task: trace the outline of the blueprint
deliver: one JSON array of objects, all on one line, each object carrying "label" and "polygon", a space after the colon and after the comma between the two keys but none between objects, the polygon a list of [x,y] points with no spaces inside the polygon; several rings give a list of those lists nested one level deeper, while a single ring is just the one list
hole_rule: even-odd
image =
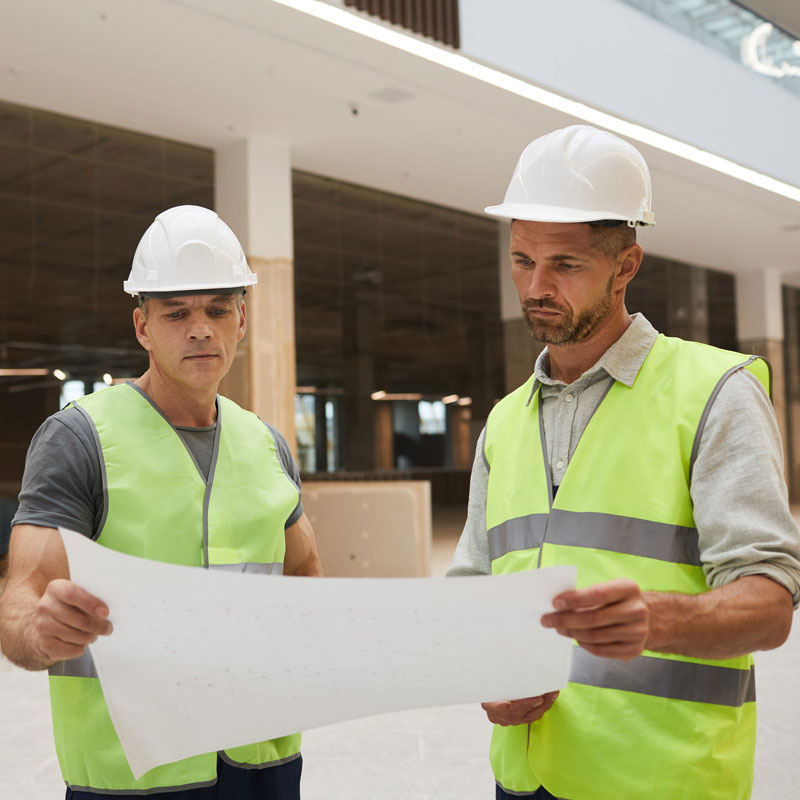
[{"label": "blueprint", "polygon": [[141,559],[110,550],[76,533],[62,529],[72,580],[107,603],[115,632],[89,646],[111,717],[136,778],[153,767],[193,755],[269,739],[340,721],[407,709],[534,696],[566,686],[572,651],[572,641],[540,626],[539,616],[550,609],[553,596],[575,586],[575,568],[558,567],[504,576],[439,579],[401,578],[310,578],[240,574],[173,565]]}]

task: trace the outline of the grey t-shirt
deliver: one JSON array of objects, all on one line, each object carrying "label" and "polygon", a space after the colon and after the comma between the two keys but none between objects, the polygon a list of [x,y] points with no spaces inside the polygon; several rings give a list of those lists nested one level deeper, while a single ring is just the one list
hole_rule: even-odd
[{"label": "grey t-shirt", "polygon": [[[66,408],[47,418],[35,434],[28,451],[17,511],[11,524],[30,524],[46,527],[65,527],[90,537],[95,535],[101,522],[104,509],[104,499],[101,460],[91,424],[77,408]],[[180,427],[176,429],[203,473],[207,477],[211,461],[216,425],[206,428],[192,428]],[[299,489],[301,485],[298,467],[283,436],[271,426],[265,423],[275,439],[278,455],[285,473]],[[287,528],[296,523],[304,511],[301,499],[285,524]]]}]

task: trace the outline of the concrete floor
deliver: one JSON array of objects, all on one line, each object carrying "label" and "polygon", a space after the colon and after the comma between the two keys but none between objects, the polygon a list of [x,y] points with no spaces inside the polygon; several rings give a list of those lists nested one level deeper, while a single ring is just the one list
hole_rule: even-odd
[{"label": "concrete floor", "polygon": [[[459,706],[420,710],[364,719],[307,732],[304,736],[303,800],[456,800],[488,800],[495,795],[487,757],[490,728],[478,706]],[[0,658],[0,797],[39,800],[56,800],[65,796],[52,744],[46,676],[22,671]],[[796,718],[800,704],[800,626],[796,627],[787,643],[779,650],[757,655],[759,712],[757,761],[754,800],[797,797],[800,774],[797,757],[800,741]],[[443,575],[463,522],[462,509],[437,509],[431,575]]]}]

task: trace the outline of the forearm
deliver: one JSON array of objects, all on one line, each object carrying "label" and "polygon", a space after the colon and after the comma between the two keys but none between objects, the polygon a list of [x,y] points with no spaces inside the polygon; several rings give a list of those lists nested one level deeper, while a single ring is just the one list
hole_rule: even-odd
[{"label": "forearm", "polygon": [[324,572],[318,554],[309,548],[302,560],[291,565],[290,569],[285,574],[295,576],[318,577],[324,577]]},{"label": "forearm", "polygon": [[304,513],[295,524],[286,529],[286,552],[284,562],[284,574],[292,576],[307,576],[320,577],[324,574],[319,556],[313,527]]},{"label": "forearm", "polygon": [[491,575],[491,563],[486,525],[486,509],[489,473],[484,458],[485,427],[478,439],[470,480],[468,508],[467,518],[449,567],[446,573],[447,577],[479,575]]},{"label": "forearm", "polygon": [[69,580],[69,572],[65,551],[58,530],[19,524],[12,532],[8,583],[0,599],[0,646],[8,659],[24,668],[34,670],[44,669],[60,660],[79,657],[97,636],[110,634],[113,628],[107,618],[109,610],[103,602]]},{"label": "forearm", "polygon": [[37,604],[40,597],[28,587],[9,581],[0,597],[0,648],[7,659],[18,666],[28,670],[40,670],[48,668],[55,661],[49,658],[38,649],[34,632]]},{"label": "forearm", "polygon": [[723,587],[698,595],[689,595],[677,593],[644,592],[643,596],[649,612],[649,633],[644,647],[649,650],[699,658],[720,659],[730,658],[758,650],[769,650],[781,645],[789,634],[793,610],[791,594],[779,584],[765,576],[744,576]]}]

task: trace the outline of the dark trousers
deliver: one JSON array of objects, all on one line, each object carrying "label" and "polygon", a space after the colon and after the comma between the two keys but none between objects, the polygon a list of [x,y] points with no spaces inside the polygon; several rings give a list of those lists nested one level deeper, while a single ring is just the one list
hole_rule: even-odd
[{"label": "dark trousers", "polygon": [[[536,792],[530,795],[525,795],[523,796],[532,800],[558,800],[543,787],[540,787]],[[519,800],[519,795],[512,795],[504,791],[501,787],[496,785],[496,800]]]},{"label": "dark trousers", "polygon": [[[171,792],[162,792],[144,795],[149,800],[300,800],[300,780],[302,768],[302,756],[287,763],[264,769],[247,769],[232,766],[217,758],[217,782],[214,786]],[[67,787],[65,800],[102,800],[110,796],[91,792],[73,791]],[[114,798],[137,798],[141,800],[141,795],[113,794]]]}]

